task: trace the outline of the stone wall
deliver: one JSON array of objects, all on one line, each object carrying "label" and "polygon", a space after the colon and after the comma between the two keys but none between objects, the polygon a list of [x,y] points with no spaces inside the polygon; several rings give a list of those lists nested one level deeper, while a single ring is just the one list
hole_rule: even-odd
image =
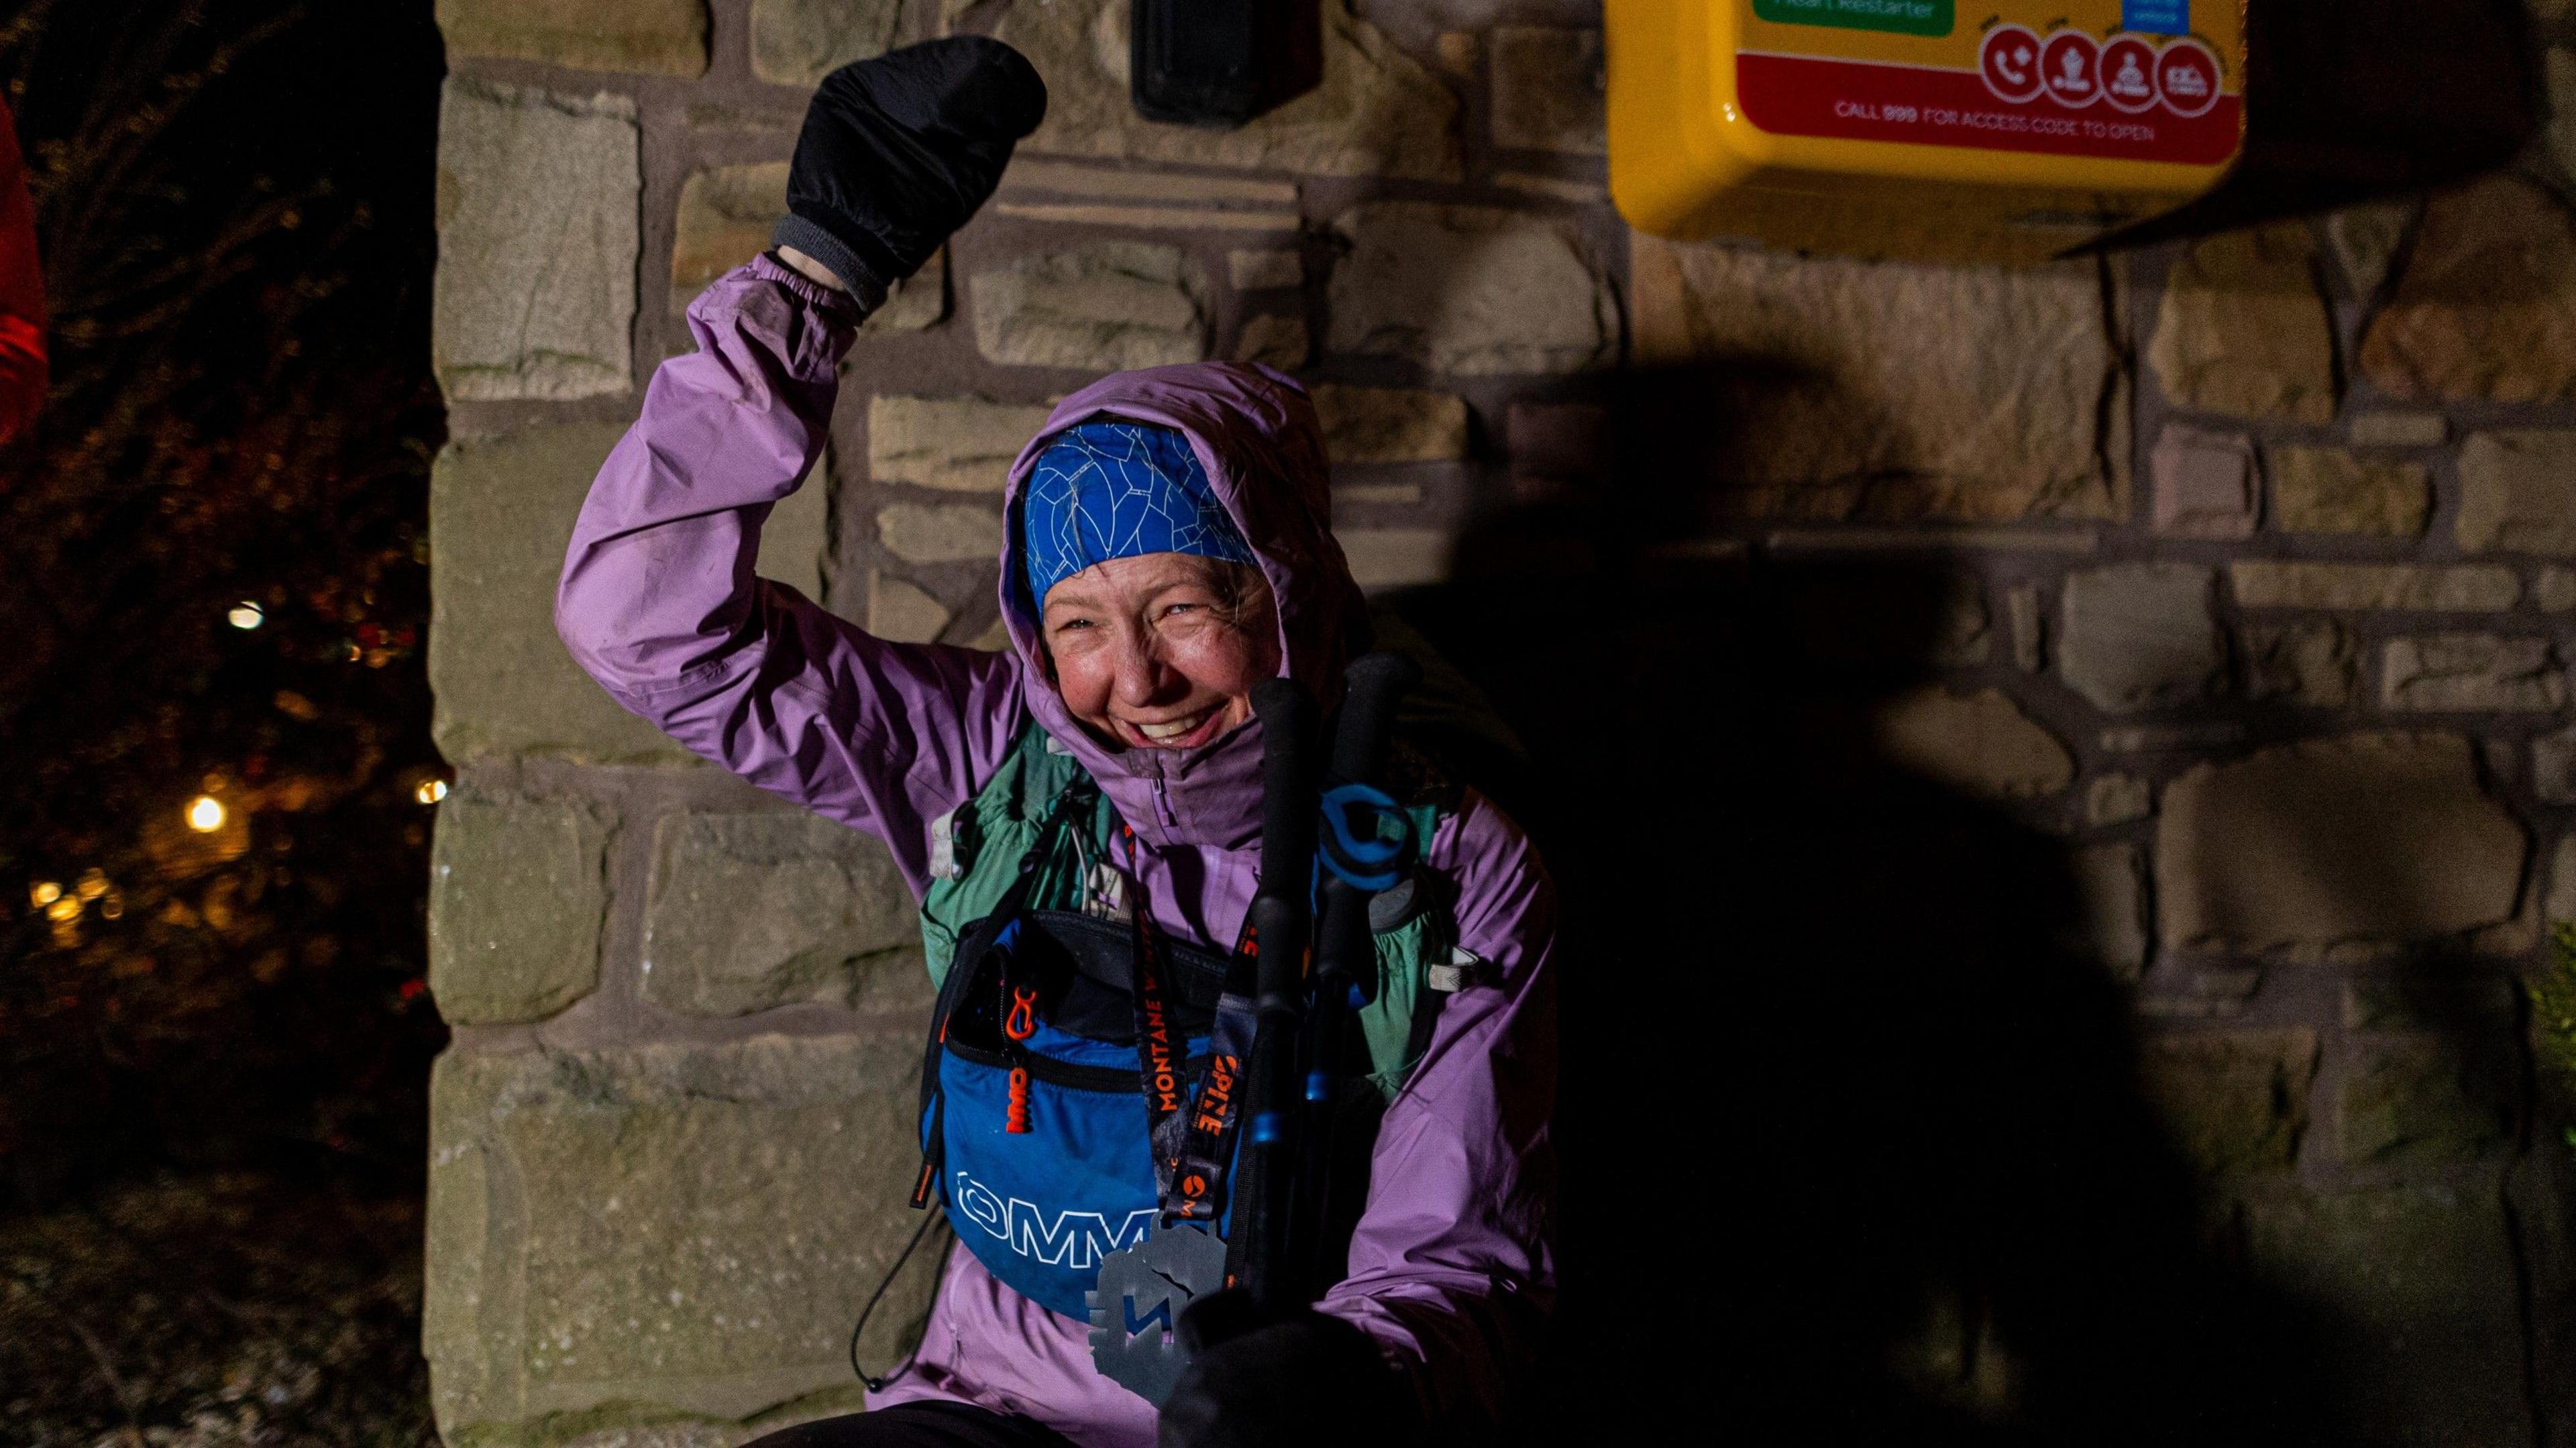
[{"label": "stone wall", "polygon": [[[442,120],[436,357],[455,436],[434,473],[436,733],[461,775],[438,823],[431,984],[456,1036],[435,1077],[427,1340],[440,1430],[452,1444],[717,1444],[856,1401],[843,1350],[851,1315],[911,1231],[908,1102],[926,990],[903,892],[878,844],[793,812],[683,755],[584,680],[551,635],[549,594],[577,503],[659,360],[691,345],[680,312],[701,285],[764,246],[808,88],[834,65],[961,21],[1020,44],[1049,80],[1053,106],[985,213],[873,320],[850,357],[824,467],[769,523],[761,568],[887,637],[994,647],[1000,471],[1054,399],[1106,368],[1254,357],[1308,378],[1330,434],[1338,532],[1365,585],[1588,587],[1586,569],[1763,571],[1806,561],[1943,570],[1915,681],[1865,711],[1877,754],[2055,844],[2083,901],[2081,951],[2128,1002],[2145,1096],[2258,1272],[2338,1311],[2372,1435],[2396,1442],[2533,1443],[2549,1404],[2576,1401],[2563,1329],[2570,1247],[2529,1090],[2517,989],[2547,921],[2576,914],[2576,229],[2576,155],[2562,122],[2520,170],[2450,194],[2124,258],[2005,272],[1674,246],[1626,232],[1604,199],[1596,18],[1577,0],[1326,3],[1322,85],[1240,131],[1201,132],[1139,122],[1125,106],[1123,0],[439,0],[452,65]],[[1677,376],[1693,379],[1689,465],[1657,456],[1626,400]],[[1567,505],[1633,525],[1616,559],[1497,524]],[[887,1362],[926,1298],[913,1269],[861,1349]]]}]

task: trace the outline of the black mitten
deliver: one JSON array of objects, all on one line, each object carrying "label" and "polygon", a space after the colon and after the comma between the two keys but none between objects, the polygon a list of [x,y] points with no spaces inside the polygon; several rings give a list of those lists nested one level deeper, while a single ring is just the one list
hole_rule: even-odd
[{"label": "black mitten", "polygon": [[1343,1320],[1306,1309],[1264,1326],[1251,1326],[1240,1290],[1228,1290],[1195,1301],[1180,1322],[1181,1337],[1192,1348],[1192,1362],[1161,1409],[1157,1448],[1376,1448],[1412,1442],[1420,1417],[1410,1390],[1365,1332]]},{"label": "black mitten", "polygon": [[1046,113],[1046,89],[1033,67],[1011,46],[984,36],[955,36],[916,44],[839,68],[824,79],[809,107],[791,163],[787,216],[775,227],[773,242],[805,253],[834,271],[853,292],[881,291],[913,273],[993,193],[1017,140],[1034,129]]}]

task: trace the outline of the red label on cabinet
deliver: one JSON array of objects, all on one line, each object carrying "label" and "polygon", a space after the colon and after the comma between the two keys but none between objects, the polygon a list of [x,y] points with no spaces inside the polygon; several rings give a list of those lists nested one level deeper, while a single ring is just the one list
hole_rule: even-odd
[{"label": "red label on cabinet", "polygon": [[2044,39],[2020,25],[2000,25],[1986,34],[1975,71],[1753,52],[1738,54],[1738,91],[1744,114],[1770,133],[2205,165],[2227,161],[2239,147],[2241,98],[2220,92],[2216,58],[2196,41],[2179,38],[2158,49],[2127,35],[2102,45],[2080,32],[2064,29]]}]

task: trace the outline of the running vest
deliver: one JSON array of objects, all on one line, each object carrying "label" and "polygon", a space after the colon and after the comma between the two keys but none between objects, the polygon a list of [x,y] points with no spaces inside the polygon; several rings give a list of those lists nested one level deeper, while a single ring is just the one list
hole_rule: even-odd
[{"label": "running vest", "polygon": [[[993,1276],[1050,1310],[1083,1321],[1102,1257],[1144,1240],[1163,1200],[1149,1137],[1148,1079],[1140,1063],[1134,996],[1134,929],[1121,820],[1080,765],[1033,722],[976,797],[931,825],[931,878],[921,908],[926,960],[939,996],[925,1050],[920,1126],[925,1160],[915,1204],[936,1190],[960,1238]],[[1368,1054],[1368,1105],[1379,1109],[1397,1093],[1427,1045],[1442,993],[1464,981],[1441,879],[1419,865],[1371,904],[1379,979],[1354,1023]],[[1180,1077],[1195,1102],[1231,956],[1172,939],[1164,952]],[[1444,811],[1433,789],[1402,805],[1415,840],[1427,846]]]}]

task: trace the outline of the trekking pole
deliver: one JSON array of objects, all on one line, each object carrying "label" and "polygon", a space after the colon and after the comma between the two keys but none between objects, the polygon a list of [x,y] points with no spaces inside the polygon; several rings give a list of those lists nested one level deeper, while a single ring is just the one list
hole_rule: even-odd
[{"label": "trekking pole", "polygon": [[[1352,1012],[1375,983],[1375,946],[1369,918],[1370,898],[1383,885],[1353,881],[1348,860],[1332,868],[1322,890],[1322,911],[1317,933],[1314,997],[1304,1038],[1308,1064],[1303,1089],[1304,1118],[1299,1166],[1290,1196],[1288,1253],[1302,1289],[1324,1283],[1322,1249],[1326,1242],[1342,1047]],[[1347,689],[1334,734],[1329,781],[1335,788],[1358,785],[1381,799],[1385,761],[1397,705],[1419,678],[1419,667],[1402,655],[1380,650],[1353,661],[1345,671]],[[1335,834],[1348,832],[1348,820],[1333,821]],[[1383,844],[1372,837],[1362,845]]]},{"label": "trekking pole", "polygon": [[1264,807],[1260,879],[1250,916],[1257,950],[1257,1026],[1248,1069],[1248,1135],[1237,1205],[1236,1231],[1243,1233],[1242,1284],[1261,1313],[1283,1312],[1303,1304],[1303,1284],[1293,1280],[1285,1250],[1291,1175],[1297,1159],[1296,1071],[1304,964],[1309,934],[1317,801],[1313,763],[1314,701],[1303,685],[1279,678],[1255,688],[1251,704],[1264,729]]}]

